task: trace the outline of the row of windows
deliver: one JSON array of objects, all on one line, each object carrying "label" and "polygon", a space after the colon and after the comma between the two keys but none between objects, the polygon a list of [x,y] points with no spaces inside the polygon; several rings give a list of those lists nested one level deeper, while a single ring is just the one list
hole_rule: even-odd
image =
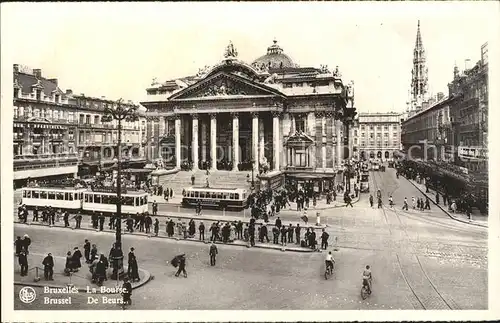
[{"label": "row of windows", "polygon": [[[375,128],[375,126],[374,125],[366,126],[362,124],[361,127],[360,125],[361,130],[366,130],[364,129],[369,128],[370,130],[374,130]],[[398,129],[398,125],[396,124],[395,123],[392,127],[393,130],[397,130]],[[388,125],[384,125],[383,128],[386,131],[390,130]],[[376,125],[376,130],[381,130],[382,128],[382,126],[378,125],[377,127]]]},{"label": "row of windows", "polygon": [[[37,100],[41,100],[42,96],[42,91],[40,90],[36,90],[35,95]],[[61,96],[58,94],[54,94],[53,96],[54,100],[56,103],[60,103],[61,101]],[[13,97],[15,98],[19,98],[19,95],[20,93],[18,88],[14,88]]]},{"label": "row of windows", "polygon": [[[103,204],[116,204],[117,200],[116,196],[109,195],[91,194],[85,194],[84,202],[88,203]],[[122,200],[122,205],[131,206],[141,206],[147,204],[147,196],[142,197],[122,197],[123,201]]]},{"label": "row of windows", "polygon": [[283,87],[285,88],[300,87],[307,86],[311,87],[322,86],[327,86],[331,84],[327,81],[319,81],[317,82],[308,82],[290,83],[283,83]]},{"label": "row of windows", "polygon": [[238,193],[223,193],[217,192],[189,191],[184,193],[186,197],[197,198],[209,198],[213,199],[232,200],[239,200],[240,198],[240,194]]},{"label": "row of windows", "polygon": [[63,192],[38,191],[36,191],[38,190],[27,190],[23,191],[23,197],[26,198],[42,199],[57,200],[63,200],[67,201],[80,200],[83,198],[83,193]]},{"label": "row of windows", "polygon": [[46,118],[53,121],[62,120],[66,120],[69,122],[74,122],[74,112],[67,111],[54,109],[41,109],[37,108],[33,109],[30,107],[26,108],[22,106],[14,106],[13,115],[14,113],[14,118],[23,117],[25,116],[29,118],[33,117],[40,118]]}]

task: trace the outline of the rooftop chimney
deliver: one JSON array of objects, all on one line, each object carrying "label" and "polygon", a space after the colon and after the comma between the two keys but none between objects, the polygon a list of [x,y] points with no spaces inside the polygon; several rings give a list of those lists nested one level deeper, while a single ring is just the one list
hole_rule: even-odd
[{"label": "rooftop chimney", "polygon": [[56,78],[52,79],[49,79],[49,81],[53,83],[57,86],[58,86],[58,79]]},{"label": "rooftop chimney", "polygon": [[13,69],[14,73],[19,73],[19,64],[13,64]]},{"label": "rooftop chimney", "polygon": [[66,91],[66,95],[72,95],[73,93],[71,89],[67,89]]},{"label": "rooftop chimney", "polygon": [[34,75],[37,79],[41,79],[42,77],[42,73],[41,69],[33,69],[33,73]]}]

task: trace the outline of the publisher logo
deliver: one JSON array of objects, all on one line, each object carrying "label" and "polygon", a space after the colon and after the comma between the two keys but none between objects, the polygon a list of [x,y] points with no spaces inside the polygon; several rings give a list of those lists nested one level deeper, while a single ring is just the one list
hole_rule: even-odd
[{"label": "publisher logo", "polygon": [[19,297],[22,302],[28,304],[33,302],[36,298],[36,294],[35,290],[31,287],[24,287],[20,290],[19,295]]}]

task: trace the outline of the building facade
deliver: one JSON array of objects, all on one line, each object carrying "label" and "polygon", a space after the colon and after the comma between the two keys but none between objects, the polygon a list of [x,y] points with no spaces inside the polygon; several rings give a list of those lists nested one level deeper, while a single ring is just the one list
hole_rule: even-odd
[{"label": "building facade", "polygon": [[453,142],[455,147],[456,163],[472,171],[477,171],[486,172],[488,168],[488,45],[486,42],[481,48],[481,59],[471,68],[460,73],[455,66],[453,79],[448,85],[450,95],[455,97],[451,111]]},{"label": "building facade", "polygon": [[401,113],[390,112],[388,113],[360,113],[358,117],[358,122],[357,127],[353,128],[354,146],[358,152],[358,158],[362,160],[379,159],[383,161],[394,158],[394,154],[400,150],[401,144]]},{"label": "building facade", "polygon": [[146,152],[152,159],[161,158],[169,168],[180,169],[183,163],[190,163],[194,169],[224,169],[237,171],[252,169],[259,171],[266,169],[307,177],[320,173],[326,176],[333,176],[335,167],[341,164],[342,148],[341,132],[344,126],[342,111],[353,97],[353,87],[344,85],[337,67],[332,73],[325,65],[320,68],[298,67],[275,40],[265,55],[248,64],[238,59],[238,54],[232,43],[226,48],[224,59],[214,66],[201,69],[197,75],[168,81],[161,84],[155,81],[147,90],[148,100],[142,103],[147,109],[148,118],[147,135],[152,140]]},{"label": "building facade", "polygon": [[437,102],[405,120],[402,125],[402,141],[405,152],[416,158],[430,159],[449,162],[462,167],[464,172],[487,172],[488,164],[488,143],[487,136],[488,114],[488,76],[487,43],[481,47],[481,60],[477,62],[475,66],[461,73],[455,65],[453,80],[448,84],[449,92],[448,97],[438,96]]},{"label": "building facade", "polygon": [[[112,123],[103,123],[99,121],[104,111],[105,104],[110,105],[117,102],[101,99],[93,99],[73,94],[71,90],[63,92],[59,87],[58,80],[54,78],[50,79],[43,77],[41,69],[31,69],[23,65],[13,64],[13,139],[14,169],[14,179],[16,187],[24,185],[28,179],[52,179],[77,176],[87,164],[93,165],[102,161],[99,151],[105,152],[103,145],[112,146],[117,134],[117,126]],[[145,130],[145,115],[141,120],[133,125],[125,125],[123,135],[124,146],[128,157],[128,148],[139,148],[143,145],[141,137],[145,131],[135,130],[142,126]],[[141,156],[144,160],[144,149],[130,156]],[[110,137],[105,139],[103,133]]]}]

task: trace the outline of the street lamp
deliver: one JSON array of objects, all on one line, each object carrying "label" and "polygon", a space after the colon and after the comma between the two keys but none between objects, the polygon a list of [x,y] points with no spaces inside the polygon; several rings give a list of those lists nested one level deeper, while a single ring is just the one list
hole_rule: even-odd
[{"label": "street lamp", "polygon": [[255,160],[252,160],[251,162],[252,168],[251,170],[252,172],[251,189],[252,191],[253,192],[255,188],[254,173],[254,168],[255,168],[254,166]]},{"label": "street lamp", "polygon": [[114,260],[114,270],[113,274],[116,275],[116,279],[118,279],[118,271],[123,268],[119,266],[123,261],[123,255],[121,239],[121,224],[122,220],[121,211],[122,200],[121,191],[122,190],[121,183],[121,131],[122,121],[133,122],[138,121],[137,107],[132,105],[123,105],[123,100],[119,99],[116,104],[116,106],[108,107],[104,108],[104,114],[101,118],[102,122],[110,122],[113,120],[118,120],[118,131],[117,150],[118,154],[117,159],[117,179],[116,183],[117,203],[116,202],[117,208],[116,216],[118,220],[116,224],[116,231],[113,260]]}]

